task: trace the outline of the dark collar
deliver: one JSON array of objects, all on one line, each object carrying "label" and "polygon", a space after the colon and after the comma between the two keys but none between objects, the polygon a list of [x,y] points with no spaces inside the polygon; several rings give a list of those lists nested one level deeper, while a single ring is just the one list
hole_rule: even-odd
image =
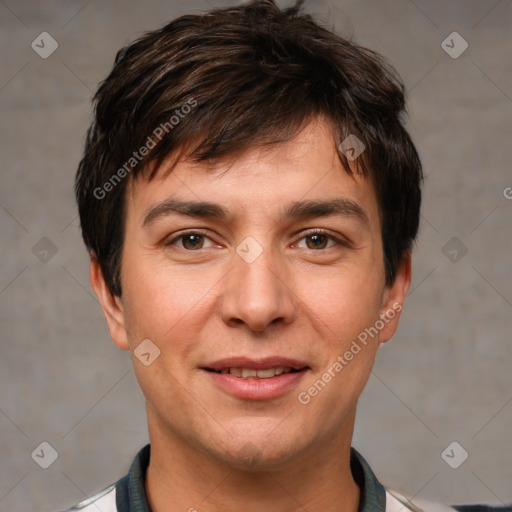
[{"label": "dark collar", "polygon": [[[117,509],[121,512],[151,512],[146,496],[144,483],[146,471],[150,461],[150,444],[140,450],[133,461],[128,474],[116,483],[116,499]],[[351,458],[350,463],[353,476],[360,489],[360,503],[358,512],[385,512],[386,497],[384,487],[380,484],[367,462],[355,449],[351,447]]]}]

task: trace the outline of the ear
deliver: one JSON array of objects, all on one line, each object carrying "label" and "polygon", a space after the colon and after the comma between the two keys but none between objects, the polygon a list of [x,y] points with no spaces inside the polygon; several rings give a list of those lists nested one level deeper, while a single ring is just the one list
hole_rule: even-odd
[{"label": "ear", "polygon": [[397,272],[395,280],[392,285],[386,287],[383,296],[383,302],[380,315],[384,325],[379,334],[379,341],[381,344],[391,339],[397,329],[403,305],[411,283],[411,253],[406,253],[403,258]]},{"label": "ear", "polygon": [[129,350],[130,348],[126,331],[124,313],[122,302],[120,297],[112,295],[106,283],[99,263],[95,255],[91,253],[90,268],[90,282],[93,289],[100,302],[107,324],[111,337],[115,344],[120,348],[124,350]]}]

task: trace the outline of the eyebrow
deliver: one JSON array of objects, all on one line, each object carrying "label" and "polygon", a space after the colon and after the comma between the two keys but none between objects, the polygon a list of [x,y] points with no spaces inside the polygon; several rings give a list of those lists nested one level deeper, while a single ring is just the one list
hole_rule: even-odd
[{"label": "eyebrow", "polygon": [[[320,200],[298,201],[293,202],[284,213],[283,218],[299,219],[300,218],[314,218],[326,216],[337,215],[354,218],[369,227],[369,219],[363,208],[358,203],[346,198],[339,198],[330,200]],[[226,219],[229,215],[227,211],[220,205],[212,202],[179,201],[174,199],[168,199],[148,209],[143,222],[142,227],[144,228],[155,222],[159,218],[171,214],[176,214],[195,218],[206,219]]]}]

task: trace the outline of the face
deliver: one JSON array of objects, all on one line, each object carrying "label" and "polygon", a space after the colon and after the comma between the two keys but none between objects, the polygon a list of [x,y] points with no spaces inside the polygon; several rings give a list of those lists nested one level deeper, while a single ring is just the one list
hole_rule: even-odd
[{"label": "face", "polygon": [[386,288],[378,204],[373,187],[366,178],[346,173],[338,159],[335,141],[328,125],[316,119],[292,141],[265,149],[255,148],[230,161],[208,166],[182,162],[166,177],[163,165],[153,180],[137,179],[127,188],[127,212],[121,276],[123,297],[110,297],[96,263],[91,266],[91,281],[102,303],[111,334],[118,347],[131,350],[136,375],[146,399],[149,429],[172,442],[182,442],[231,465],[243,465],[248,455],[260,468],[281,464],[337,441],[350,443],[357,399],[369,377],[378,345],[393,335],[409,282],[409,262],[406,257],[393,286]]}]

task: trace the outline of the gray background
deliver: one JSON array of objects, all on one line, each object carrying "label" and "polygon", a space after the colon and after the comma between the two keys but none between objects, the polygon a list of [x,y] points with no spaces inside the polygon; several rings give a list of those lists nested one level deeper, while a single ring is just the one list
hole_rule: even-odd
[{"label": "gray background", "polygon": [[[449,502],[512,502],[512,346],[510,338],[512,309],[511,235],[512,187],[510,130],[512,109],[512,2],[508,0],[415,0],[335,0],[305,4],[341,33],[386,55],[401,73],[409,92],[410,129],[424,163],[426,178],[420,239],[415,252],[413,282],[400,328],[394,340],[382,348],[372,376],[360,402],[354,445],[366,456],[383,483],[410,495]],[[69,506],[123,476],[135,452],[148,440],[142,399],[127,355],[111,343],[100,308],[88,284],[88,262],[79,233],[73,194],[74,173],[82,151],[85,131],[90,121],[90,98],[97,84],[109,72],[117,48],[180,14],[233,3],[197,1],[29,1],[0,1],[0,90],[2,166],[0,176],[0,310],[1,332],[0,377],[0,511],[49,511]],[[47,441],[58,451],[58,459],[45,471],[30,456],[42,441]],[[457,31],[470,45],[457,60],[449,56],[440,45],[452,31]],[[60,47],[47,59],[42,59],[30,45],[45,30],[57,40]],[[450,468],[440,455],[455,440],[470,454],[458,469]],[[444,247],[453,236],[459,245]]]}]

